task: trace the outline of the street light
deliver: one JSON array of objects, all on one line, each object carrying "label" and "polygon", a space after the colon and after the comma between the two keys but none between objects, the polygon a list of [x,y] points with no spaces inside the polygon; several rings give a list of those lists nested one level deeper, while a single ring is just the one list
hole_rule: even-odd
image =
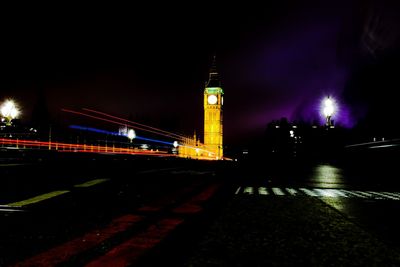
[{"label": "street light", "polygon": [[324,99],[322,103],[322,112],[326,119],[326,126],[330,127],[332,124],[331,118],[332,116],[335,112],[336,111],[335,102],[332,98],[328,97]]},{"label": "street light", "polygon": [[136,134],[134,130],[133,129],[129,129],[128,132],[127,136],[130,140],[131,143],[133,139],[136,138]]},{"label": "street light", "polygon": [[11,121],[16,118],[17,118],[20,112],[14,101],[10,100],[6,100],[3,104],[0,109],[1,115],[5,118],[7,127],[8,126],[11,126]]}]

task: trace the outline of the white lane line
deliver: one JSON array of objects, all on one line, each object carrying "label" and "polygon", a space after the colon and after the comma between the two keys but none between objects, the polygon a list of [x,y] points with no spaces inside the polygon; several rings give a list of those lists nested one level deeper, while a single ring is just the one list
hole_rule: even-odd
[{"label": "white lane line", "polygon": [[347,198],[348,196],[346,193],[339,189],[326,189],[331,192],[332,192],[332,193],[337,195],[338,196]]},{"label": "white lane line", "polygon": [[294,189],[292,188],[285,188],[285,189],[290,195],[295,196],[299,193]]},{"label": "white lane line", "polygon": [[378,192],[368,191],[368,193],[374,194],[387,199],[398,200],[399,200],[399,198],[388,195],[382,194],[384,193]]},{"label": "white lane line", "polygon": [[272,190],[275,195],[283,196],[286,194],[279,188],[274,187],[273,189],[272,187]]},{"label": "white lane line", "polygon": [[246,187],[243,192],[243,193],[252,195],[254,193],[253,188],[254,187]]},{"label": "white lane line", "polygon": [[18,209],[6,209],[0,208],[0,212],[23,212],[26,210]]},{"label": "white lane line", "polygon": [[341,189],[341,191],[342,191],[350,196],[354,197],[363,198],[367,198],[367,197],[363,195],[353,191]]},{"label": "white lane line", "polygon": [[236,194],[238,194],[240,191],[241,187],[238,187],[238,188],[235,193]]},{"label": "white lane line", "polygon": [[80,184],[74,185],[74,187],[79,188],[90,187],[98,184],[103,183],[109,180],[110,179],[93,179],[95,180],[88,181],[84,183]]},{"label": "white lane line", "polygon": [[337,197],[337,195],[331,191],[327,189],[320,189],[316,188],[318,189],[313,189],[315,193],[316,191],[318,195],[324,197]]},{"label": "white lane line", "polygon": [[11,207],[7,205],[0,205],[0,212],[23,212],[26,210],[22,209],[14,209],[14,207]]},{"label": "white lane line", "polygon": [[355,190],[357,191],[352,191],[357,193],[363,195],[369,198],[373,198],[375,197],[371,194],[366,192]]},{"label": "white lane line", "polygon": [[306,194],[306,195],[314,197],[320,196],[319,195],[312,191],[308,189],[304,188],[299,188],[299,190],[300,190]]},{"label": "white lane line", "polygon": [[393,197],[396,197],[398,201],[400,198],[400,196],[397,194],[393,192],[381,192],[381,193],[389,195]]},{"label": "white lane line", "polygon": [[[284,196],[288,194],[292,196],[297,196],[301,195],[300,191],[301,192],[309,196],[314,197],[329,197],[360,198],[365,199],[369,198],[374,199],[381,199],[400,200],[400,192],[385,192],[365,191],[353,190],[325,188],[310,188],[312,189],[304,188],[281,188],[275,187],[271,188],[263,187],[242,187],[238,187],[234,194],[240,194],[240,193],[254,195],[252,194],[264,195],[268,195],[271,193],[267,190],[271,190],[274,195],[280,196]],[[16,206],[16,203],[10,203],[14,206]],[[7,205],[2,208],[9,207],[11,206]],[[97,179],[100,180],[108,180],[106,179]],[[0,204],[0,210],[2,207]]]},{"label": "white lane line", "polygon": [[258,190],[258,194],[261,195],[268,195],[269,194],[266,188],[264,187],[259,187]]},{"label": "white lane line", "polygon": [[400,193],[398,192],[386,192],[384,193],[388,193],[396,197],[400,197]]}]

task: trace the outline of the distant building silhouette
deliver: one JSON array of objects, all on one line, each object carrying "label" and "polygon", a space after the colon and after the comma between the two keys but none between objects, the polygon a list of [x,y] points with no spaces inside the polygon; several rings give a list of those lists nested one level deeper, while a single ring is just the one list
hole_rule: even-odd
[{"label": "distant building silhouette", "polygon": [[274,120],[267,125],[264,138],[264,154],[269,157],[279,160],[294,159],[329,159],[337,157],[340,153],[345,144],[347,136],[347,132],[344,128],[336,127],[326,127],[326,125],[311,124],[303,122],[289,122],[286,118],[282,118],[279,120]]}]

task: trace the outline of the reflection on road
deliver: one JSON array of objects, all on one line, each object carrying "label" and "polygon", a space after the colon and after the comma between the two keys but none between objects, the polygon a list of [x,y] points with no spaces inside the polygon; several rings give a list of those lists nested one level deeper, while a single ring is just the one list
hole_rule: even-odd
[{"label": "reflection on road", "polygon": [[344,181],[341,169],[331,165],[327,164],[320,164],[322,165],[317,165],[313,170],[311,177],[309,179],[309,183],[313,185],[314,187],[323,188],[342,188],[344,183]]}]

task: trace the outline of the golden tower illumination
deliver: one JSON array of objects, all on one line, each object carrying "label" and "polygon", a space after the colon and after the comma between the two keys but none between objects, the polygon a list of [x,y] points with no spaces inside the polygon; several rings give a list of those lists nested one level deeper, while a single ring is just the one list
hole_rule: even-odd
[{"label": "golden tower illumination", "polygon": [[204,142],[205,150],[208,151],[209,155],[210,156],[217,159],[222,159],[223,155],[223,115],[222,111],[223,103],[223,94],[224,94],[216,67],[215,55],[214,58],[213,63],[210,70],[208,83],[207,81],[204,92]]}]

